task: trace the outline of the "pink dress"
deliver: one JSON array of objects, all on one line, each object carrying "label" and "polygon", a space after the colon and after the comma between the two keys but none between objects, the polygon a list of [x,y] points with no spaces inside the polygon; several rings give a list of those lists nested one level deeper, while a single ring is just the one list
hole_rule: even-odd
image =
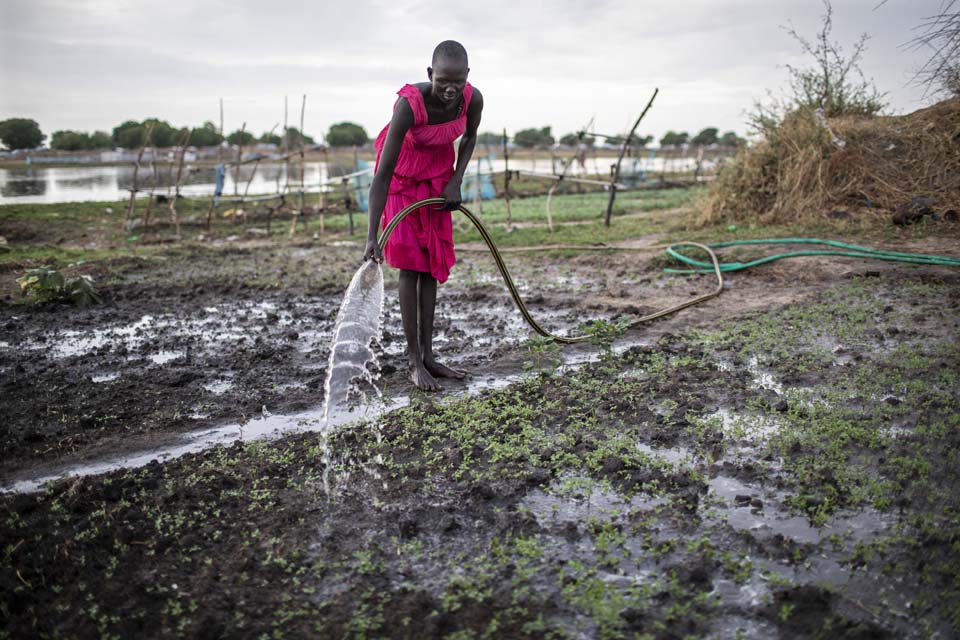
[{"label": "pink dress", "polygon": [[[398,95],[407,99],[414,116],[414,123],[404,138],[389,188],[382,219],[382,227],[386,227],[394,216],[405,207],[419,200],[439,196],[453,175],[455,155],[453,142],[465,132],[467,112],[473,92],[472,86],[468,82],[464,89],[461,110],[454,120],[434,125],[428,124],[428,116],[420,89],[408,84],[398,91]],[[451,211],[436,210],[435,206],[422,207],[408,215],[398,226],[390,237],[384,253],[387,263],[396,268],[429,273],[441,283],[445,282],[456,259],[453,242]],[[380,133],[375,142],[378,165],[389,127],[389,123]]]}]

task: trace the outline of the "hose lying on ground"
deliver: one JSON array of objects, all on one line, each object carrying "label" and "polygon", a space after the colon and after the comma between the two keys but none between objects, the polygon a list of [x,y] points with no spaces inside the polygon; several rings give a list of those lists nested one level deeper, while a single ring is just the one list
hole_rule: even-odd
[{"label": "hose lying on ground", "polygon": [[[820,256],[825,255],[866,258],[941,266],[960,266],[960,259],[941,256],[909,253],[875,249],[837,241],[812,238],[785,238],[777,239],[739,240],[706,245],[712,249],[735,246],[789,244],[806,244],[836,247],[844,251],[828,250],[824,249],[788,252],[764,257],[748,262],[721,263],[718,268],[724,272],[738,271],[785,258],[807,256]],[[717,266],[688,257],[675,249],[687,243],[678,243],[667,248],[667,254],[696,269],[678,269],[668,268],[663,271],[670,273],[701,273],[713,271]]]},{"label": "hose lying on ground", "polygon": [[[882,250],[837,241],[812,238],[785,238],[775,239],[737,240],[706,245],[694,242],[681,242],[670,245],[666,250],[668,255],[694,268],[690,269],[665,268],[664,272],[683,274],[715,272],[718,283],[713,291],[671,307],[639,318],[632,322],[629,327],[668,315],[716,296],[724,290],[722,272],[738,271],[785,258],[807,256],[835,256],[876,259],[921,264],[960,267],[960,259],[941,256]],[[590,340],[589,335],[567,337],[554,335],[542,327],[532,316],[523,302],[498,249],[483,224],[469,209],[462,205],[458,208],[476,227],[493,257],[514,302],[528,324],[540,335],[562,343],[576,343]],[[713,249],[737,246],[777,244],[805,244],[835,247],[842,250],[819,249],[781,253],[747,262],[720,263]],[[381,250],[400,221],[416,209],[424,206],[444,203],[443,198],[429,198],[412,204],[399,212],[381,234],[379,242]],[[710,256],[710,262],[693,259],[681,253],[677,248],[691,246],[705,251]],[[611,250],[620,248],[609,246],[574,246],[564,245],[560,247],[530,247],[531,251],[557,248],[592,250]]]},{"label": "hose lying on ground", "polygon": [[[487,246],[516,306],[526,321],[539,335],[550,338],[557,342],[568,344],[583,342],[590,339],[591,335],[565,336],[558,336],[546,330],[532,316],[521,298],[518,290],[512,279],[497,247],[481,221],[466,206],[460,205],[458,209],[474,224]],[[713,270],[717,277],[717,285],[713,291],[660,311],[639,318],[630,323],[629,327],[656,319],[699,303],[716,296],[723,291],[723,279],[719,262],[716,255],[708,246],[693,242],[683,242],[673,246],[691,246],[701,249],[709,255],[713,265]],[[381,251],[385,248],[388,239],[402,219],[420,207],[444,203],[444,198],[429,198],[411,204],[396,214],[381,234],[379,240]]]}]

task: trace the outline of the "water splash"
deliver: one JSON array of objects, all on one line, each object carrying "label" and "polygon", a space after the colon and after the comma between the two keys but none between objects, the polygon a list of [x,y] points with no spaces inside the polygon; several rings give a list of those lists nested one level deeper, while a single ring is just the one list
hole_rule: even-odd
[{"label": "water splash", "polygon": [[356,272],[344,296],[334,327],[324,388],[325,392],[322,416],[322,460],[324,465],[323,482],[325,491],[329,495],[329,475],[330,461],[327,424],[332,415],[347,409],[350,394],[356,379],[366,382],[379,394],[374,373],[377,359],[373,344],[381,334],[381,329],[384,293],[384,282],[381,266],[377,262],[367,261]]}]

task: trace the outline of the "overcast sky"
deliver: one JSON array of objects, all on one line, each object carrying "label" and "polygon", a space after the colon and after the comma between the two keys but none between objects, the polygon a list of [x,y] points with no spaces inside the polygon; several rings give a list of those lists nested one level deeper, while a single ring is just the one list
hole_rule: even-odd
[{"label": "overcast sky", "polygon": [[[373,137],[389,119],[396,90],[405,83],[424,80],[435,43],[448,38],[461,41],[470,53],[470,81],[484,93],[483,131],[551,125],[556,135],[574,131],[595,117],[594,131],[615,133],[627,130],[656,86],[661,92],[640,130],[658,136],[670,129],[694,133],[707,126],[746,133],[744,112],[768,90],[781,91],[787,86],[786,64],[803,65],[809,60],[782,27],[792,25],[802,34],[814,37],[825,9],[819,0],[559,0],[554,2],[421,0],[366,0],[295,2],[236,0],[0,0],[0,118],[27,117],[37,120],[46,134],[58,129],[109,130],[124,120],[158,117],[181,127],[218,119],[218,98],[225,100],[225,131],[237,130],[243,122],[257,135],[283,120],[284,95],[289,96],[291,125],[297,124],[302,94],[307,94],[306,132],[319,139],[331,123],[348,120],[362,124]],[[909,79],[926,54],[905,48],[923,18],[937,12],[942,0],[834,0],[834,38],[850,49],[864,31],[871,36],[861,67],[888,97],[892,113],[909,112],[932,102]]]}]

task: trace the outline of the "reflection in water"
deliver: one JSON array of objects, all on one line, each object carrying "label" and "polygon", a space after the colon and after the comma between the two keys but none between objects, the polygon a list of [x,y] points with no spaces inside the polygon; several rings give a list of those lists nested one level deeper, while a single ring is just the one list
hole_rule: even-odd
[{"label": "reflection in water", "polygon": [[[61,167],[0,169],[0,204],[23,203],[46,203],[92,201],[114,201],[127,199],[133,184],[133,166],[104,166],[100,167]],[[280,164],[261,164],[254,173],[254,164],[240,167],[239,175],[232,169],[227,171],[223,194],[229,196],[244,193],[250,180],[248,195],[275,193],[287,185],[286,165]],[[181,193],[188,196],[206,196],[213,193],[215,173],[214,167],[197,167],[185,166],[182,180]],[[152,188],[155,179],[158,193],[168,194],[176,178],[176,171],[170,171],[170,164],[156,166],[156,172],[148,165],[142,165],[138,177],[138,185],[141,190]],[[304,180],[308,188],[316,189],[319,184],[333,176],[353,171],[350,167],[331,166],[329,171],[326,162],[307,162],[304,172]],[[291,164],[290,189],[295,191],[299,180],[299,166]]]},{"label": "reflection in water", "polygon": [[4,176],[8,171],[0,170],[0,202],[5,202],[11,198],[27,197],[34,198],[41,197],[45,195],[47,191],[47,180],[43,177],[37,176],[36,173],[42,173],[44,170],[26,169],[22,170],[23,176],[14,180],[6,180]]},{"label": "reflection in water", "polygon": [[[47,203],[93,201],[115,201],[127,199],[133,182],[133,165],[117,166],[59,167],[0,169],[0,204],[23,203]],[[248,196],[275,193],[287,186],[287,168],[283,163],[261,163],[254,172],[254,163],[240,166],[239,177],[233,167],[227,169],[223,192],[224,196],[243,195],[250,180]],[[304,181],[308,190],[316,191],[321,183],[354,171],[352,161],[344,162],[307,162],[304,171]],[[215,169],[211,166],[187,166],[184,171],[181,193],[187,196],[210,196],[214,191]],[[142,165],[138,175],[138,185],[141,190],[151,188],[156,177],[157,191],[166,195],[172,188],[171,184],[176,178],[176,171],[169,162],[157,165],[156,174],[149,164]],[[551,160],[510,160],[510,169],[549,172],[554,168],[560,170],[560,162],[551,167]],[[598,166],[596,162],[588,162],[585,168],[572,167],[568,174],[606,172],[606,157]],[[296,191],[300,176],[300,166],[294,161],[290,166],[290,190]],[[483,160],[480,170],[499,172],[504,170],[502,158],[491,162]],[[336,181],[327,189],[339,192],[340,186]]]}]

